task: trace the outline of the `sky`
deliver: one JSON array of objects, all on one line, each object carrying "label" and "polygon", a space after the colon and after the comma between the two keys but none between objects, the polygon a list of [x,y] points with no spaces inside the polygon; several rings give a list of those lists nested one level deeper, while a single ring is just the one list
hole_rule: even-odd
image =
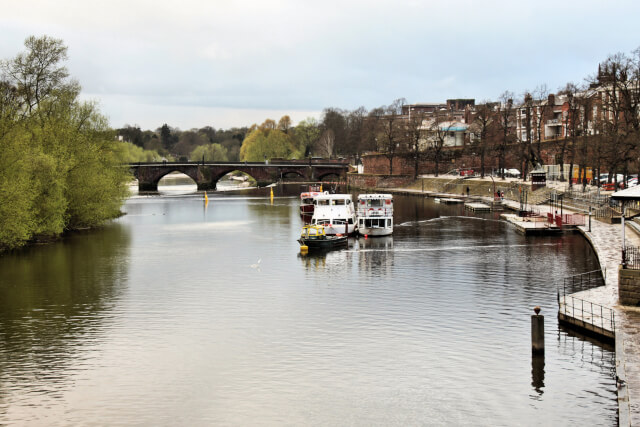
[{"label": "sky", "polygon": [[289,115],[295,123],[310,116],[320,120],[323,109],[331,107],[351,110],[363,106],[368,110],[405,98],[408,103],[441,102],[454,98],[474,98],[477,102],[496,99],[507,90],[518,96],[545,84],[553,93],[568,82],[580,83],[597,71],[598,63],[617,52],[629,53],[640,46],[640,2],[633,0],[602,1],[582,0],[493,1],[343,0],[308,1],[304,0],[102,0],[0,0],[0,59],[9,59],[24,50],[24,39],[31,35],[61,38],[68,47],[67,69],[83,88],[82,99],[96,101],[113,128],[130,125],[153,130],[165,124],[184,130],[211,126],[217,129],[245,126]]}]

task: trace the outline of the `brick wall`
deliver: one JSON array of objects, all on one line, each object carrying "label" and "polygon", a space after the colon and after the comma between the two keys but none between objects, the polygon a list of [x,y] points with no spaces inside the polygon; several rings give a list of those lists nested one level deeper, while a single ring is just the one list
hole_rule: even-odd
[{"label": "brick wall", "polygon": [[623,269],[621,265],[619,268],[618,285],[619,303],[623,305],[628,305],[635,306],[640,305],[640,270]]},{"label": "brick wall", "polygon": [[[468,146],[447,149],[443,153],[444,159],[439,162],[439,173],[443,174],[455,169],[467,169],[480,170],[480,157],[473,152],[473,147]],[[361,156],[364,168],[364,173],[371,174],[389,174],[389,159],[383,154],[368,154]],[[398,154],[393,158],[393,174],[414,175],[414,161],[410,155]],[[521,147],[513,144],[505,156],[505,167],[521,170],[523,166],[519,165]],[[557,144],[545,143],[540,150],[544,164],[552,164],[554,157],[559,151]],[[435,170],[435,162],[428,160],[419,161],[418,174],[433,174]],[[490,173],[492,169],[498,169],[498,155],[488,154],[485,157],[485,174]],[[569,156],[565,156],[565,162]]]},{"label": "brick wall", "polygon": [[357,174],[347,174],[347,182],[350,187],[361,188],[399,188],[404,187],[413,182],[413,177],[404,175],[391,175]]}]

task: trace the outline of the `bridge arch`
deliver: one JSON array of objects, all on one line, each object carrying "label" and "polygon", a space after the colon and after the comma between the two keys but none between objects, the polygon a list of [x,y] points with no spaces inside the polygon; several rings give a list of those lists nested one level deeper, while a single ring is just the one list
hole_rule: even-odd
[{"label": "bridge arch", "polygon": [[317,179],[320,181],[339,181],[343,180],[341,175],[338,173],[332,172],[328,172],[318,176]]},{"label": "bridge arch", "polygon": [[215,172],[211,177],[210,184],[212,188],[216,188],[218,182],[224,177],[235,172],[240,172],[249,177],[255,181],[259,180],[249,172],[251,171],[244,170],[243,168],[233,167],[229,167],[227,168],[219,168]]},{"label": "bridge arch", "polygon": [[172,171],[166,174],[159,179],[158,178],[157,185],[158,189],[163,186],[171,186],[178,185],[182,186],[187,185],[192,185],[197,187],[198,182],[190,176],[180,171]]},{"label": "bridge arch", "polygon": [[197,183],[198,179],[198,178],[197,174],[191,173],[192,171],[185,171],[177,169],[173,169],[175,170],[170,170],[165,173],[159,173],[155,181],[156,185],[157,184],[164,178],[170,177],[168,176],[175,173],[177,173],[187,176],[188,177],[195,183]]},{"label": "bridge arch", "polygon": [[283,180],[293,180],[291,181],[300,180],[308,180],[308,177],[298,169],[295,170],[291,169],[282,169],[284,170],[280,170],[280,178]]},{"label": "bridge arch", "polygon": [[[257,181],[255,177],[248,173],[242,170],[238,169],[233,169],[229,172],[225,173],[219,173],[214,176],[211,181],[211,185],[217,189],[221,189],[219,187],[221,184],[224,187],[231,185],[231,186],[236,188],[244,186],[248,187],[257,185]],[[230,183],[235,181],[235,184],[230,184]]]}]

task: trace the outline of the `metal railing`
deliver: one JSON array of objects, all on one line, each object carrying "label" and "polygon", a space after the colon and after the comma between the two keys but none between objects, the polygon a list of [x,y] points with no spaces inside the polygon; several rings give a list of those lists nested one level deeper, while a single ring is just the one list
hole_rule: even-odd
[{"label": "metal railing", "polygon": [[610,196],[599,193],[598,189],[591,189],[583,191],[581,186],[575,186],[566,190],[563,195],[565,203],[578,207],[585,211],[588,211],[589,207],[596,208],[607,206],[609,206]]},{"label": "metal railing", "polygon": [[389,208],[383,207],[379,208],[375,207],[358,207],[357,212],[358,217],[366,217],[377,216],[384,217],[393,215],[393,208]]},{"label": "metal railing", "polygon": [[615,332],[615,313],[613,309],[575,297],[566,295],[561,297],[559,302],[560,306],[560,312],[568,316],[606,331]]},{"label": "metal railing", "polygon": [[605,281],[602,270],[595,270],[563,278],[562,288],[558,287],[558,295],[559,311],[565,315],[606,331],[615,332],[615,313],[613,309],[605,306],[582,299],[573,295],[577,292],[588,290],[597,287],[605,285]]},{"label": "metal railing", "polygon": [[640,270],[640,248],[632,246],[625,246],[622,252],[622,264],[623,268],[635,270]]},{"label": "metal railing", "polygon": [[558,294],[564,295],[586,290],[605,285],[605,282],[602,270],[594,270],[588,272],[565,277],[563,281],[562,289],[558,289]]},{"label": "metal railing", "polygon": [[621,216],[621,212],[609,206],[604,206],[593,211],[593,216],[597,218],[610,218],[617,217]]}]

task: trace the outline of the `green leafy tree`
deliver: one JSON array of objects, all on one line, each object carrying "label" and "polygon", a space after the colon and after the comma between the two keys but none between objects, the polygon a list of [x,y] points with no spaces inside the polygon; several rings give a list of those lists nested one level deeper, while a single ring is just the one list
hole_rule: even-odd
[{"label": "green leafy tree", "polygon": [[6,123],[0,119],[0,128],[6,130],[0,132],[0,251],[21,246],[31,238],[36,223],[35,212],[33,208],[36,197],[36,190],[33,184],[33,162],[34,158],[33,151],[29,143],[28,133],[22,129],[14,127],[9,131],[5,129]]},{"label": "green leafy tree", "polygon": [[310,117],[299,122],[295,129],[295,136],[298,142],[299,148],[305,158],[311,156],[314,146],[319,139],[321,133],[319,125],[315,118]]},{"label": "green leafy tree", "polygon": [[126,181],[131,178],[126,169],[122,167],[114,132],[110,131],[106,119],[99,113],[94,104],[78,101],[80,86],[69,78],[66,69],[61,63],[66,57],[66,48],[61,41],[46,36],[41,38],[29,37],[25,42],[27,51],[1,64],[0,87],[0,250],[15,248],[33,239],[58,235],[68,229],[95,226],[119,214],[120,205],[127,194]]},{"label": "green leafy tree", "polygon": [[261,161],[272,158],[281,158],[290,159],[294,157],[299,157],[300,153],[290,136],[277,129],[256,129],[247,136],[244,141],[240,150],[240,160],[247,161]]},{"label": "green leafy tree", "polygon": [[199,161],[203,160],[207,162],[228,161],[227,150],[220,144],[208,144],[204,145],[201,145],[195,148],[191,154],[190,159],[192,161]]},{"label": "green leafy tree", "polygon": [[175,130],[171,129],[166,123],[160,128],[160,140],[163,148],[168,151],[172,152],[175,145],[178,141],[178,137],[176,134]]},{"label": "green leafy tree", "polygon": [[162,156],[155,150],[146,150],[129,142],[119,142],[117,145],[118,156],[120,157],[122,163],[149,162],[156,162],[161,160]]},{"label": "green leafy tree", "polygon": [[40,37],[30,36],[25,41],[26,51],[18,54],[14,59],[2,62],[2,70],[8,80],[12,82],[22,98],[26,110],[30,113],[38,104],[56,91],[63,89],[67,86],[78,86],[75,82],[67,80],[69,75],[67,69],[60,63],[67,59],[67,48],[63,43],[61,39],[57,39],[46,36]]}]

